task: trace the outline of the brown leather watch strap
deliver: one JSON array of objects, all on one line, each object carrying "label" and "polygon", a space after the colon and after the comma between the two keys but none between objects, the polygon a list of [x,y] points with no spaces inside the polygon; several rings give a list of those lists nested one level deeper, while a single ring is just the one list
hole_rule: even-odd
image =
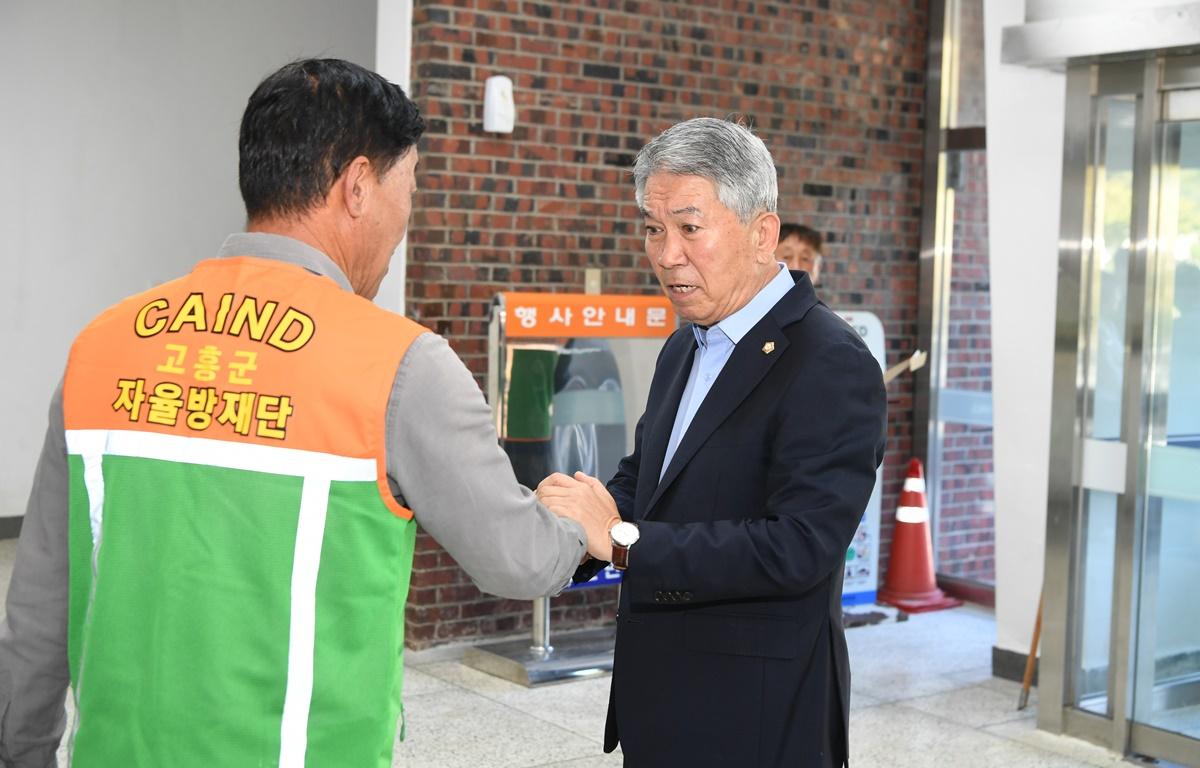
[{"label": "brown leather watch strap", "polygon": [[614,542],[612,545],[612,566],[618,570],[625,570],[628,566],[629,553],[630,547],[621,545]]}]

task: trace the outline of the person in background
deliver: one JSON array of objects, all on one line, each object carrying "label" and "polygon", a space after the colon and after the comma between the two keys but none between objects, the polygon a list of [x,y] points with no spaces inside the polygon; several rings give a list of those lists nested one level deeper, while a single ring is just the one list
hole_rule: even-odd
[{"label": "person in background", "polygon": [[776,258],[788,265],[788,269],[808,272],[813,286],[818,285],[823,257],[822,252],[823,242],[821,234],[808,226],[795,223],[782,223],[780,227],[779,242],[775,252]]}]

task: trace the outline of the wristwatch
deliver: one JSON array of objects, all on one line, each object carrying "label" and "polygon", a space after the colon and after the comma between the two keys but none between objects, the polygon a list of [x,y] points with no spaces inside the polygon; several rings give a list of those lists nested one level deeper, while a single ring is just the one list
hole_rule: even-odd
[{"label": "wristwatch", "polygon": [[610,530],[610,538],[612,549],[612,565],[615,569],[623,571],[628,567],[630,547],[639,540],[640,530],[636,524],[622,521],[614,525]]}]

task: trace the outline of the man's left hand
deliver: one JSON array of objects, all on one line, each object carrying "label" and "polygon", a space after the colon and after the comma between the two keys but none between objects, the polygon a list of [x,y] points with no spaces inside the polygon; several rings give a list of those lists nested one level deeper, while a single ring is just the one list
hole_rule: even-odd
[{"label": "man's left hand", "polygon": [[587,547],[590,555],[605,562],[612,561],[610,530],[621,519],[612,496],[599,480],[584,473],[578,471],[573,478],[556,472],[543,480],[536,490],[538,500],[554,513],[577,521],[584,527],[587,537]]}]

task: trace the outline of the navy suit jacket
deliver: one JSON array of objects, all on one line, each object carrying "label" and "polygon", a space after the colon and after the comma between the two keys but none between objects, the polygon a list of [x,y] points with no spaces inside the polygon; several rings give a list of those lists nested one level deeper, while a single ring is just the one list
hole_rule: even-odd
[{"label": "navy suit jacket", "polygon": [[[660,354],[631,455],[622,460],[608,487],[623,518],[640,525],[640,540],[632,548],[622,590],[604,751],[621,743],[627,766],[841,766],[846,761],[850,681],[840,605],[845,554],[871,494],[886,440],[886,400],[880,368],[855,331],[816,298],[808,274],[795,272],[796,286],[739,342],[692,421],[660,482],[660,468],[697,345],[690,324],[670,336]],[[602,564],[591,562],[576,577],[588,579]]]}]

